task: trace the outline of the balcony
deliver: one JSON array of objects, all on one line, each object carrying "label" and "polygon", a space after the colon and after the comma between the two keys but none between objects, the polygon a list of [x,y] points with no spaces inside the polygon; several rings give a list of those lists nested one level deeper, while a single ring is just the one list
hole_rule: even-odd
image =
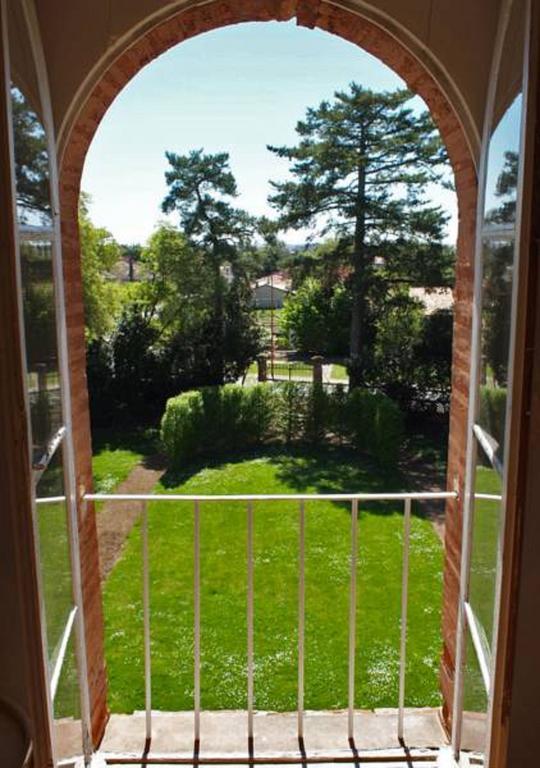
[{"label": "balcony", "polygon": [[[140,508],[141,556],[140,560],[144,662],[144,711],[111,715],[99,754],[106,765],[129,764],[225,764],[353,762],[357,764],[402,765],[453,765],[440,711],[432,707],[406,707],[406,681],[412,503],[456,499],[455,492],[412,492],[406,493],[240,495],[120,494],[87,494],[86,502],[130,503]],[[219,504],[233,505],[245,514],[245,695],[246,707],[242,710],[207,711],[201,699],[201,654],[205,639],[201,626],[201,508],[210,510]],[[350,521],[348,572],[348,705],[346,709],[312,711],[305,709],[306,625],[306,523],[313,501],[333,502],[348,506]],[[357,708],[358,690],[357,660],[358,650],[357,618],[359,601],[358,578],[362,545],[358,533],[358,515],[363,503],[390,502],[402,510],[401,606],[399,625],[399,646],[398,695],[394,707],[370,710]],[[149,504],[158,500],[175,506],[178,515],[192,514],[193,534],[193,577],[190,586],[193,602],[193,659],[193,711],[167,712],[153,710],[152,661],[152,635],[159,628],[160,614],[153,611],[152,598],[160,589],[159,581],[152,577],[149,549],[150,539]],[[290,504],[296,542],[296,649],[296,712],[258,711],[255,706],[257,657],[254,626],[256,621],[255,566],[254,534],[264,517],[257,518],[257,509],[264,503],[264,514],[270,514],[274,502]],[[465,718],[465,740],[469,749],[481,749],[482,725],[473,718]],[[69,755],[71,734],[76,744],[75,721],[64,721],[57,729],[63,753]]]}]

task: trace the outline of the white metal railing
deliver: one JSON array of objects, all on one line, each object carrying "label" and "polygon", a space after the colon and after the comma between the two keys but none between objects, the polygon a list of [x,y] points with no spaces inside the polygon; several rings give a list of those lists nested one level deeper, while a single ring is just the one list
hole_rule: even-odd
[{"label": "white metal railing", "polygon": [[201,666],[200,503],[238,502],[246,504],[247,542],[247,602],[246,606],[247,624],[247,732],[249,744],[253,743],[254,727],[254,508],[257,503],[272,501],[290,501],[298,504],[298,670],[297,693],[297,735],[299,742],[303,743],[304,732],[305,596],[305,504],[312,501],[347,502],[351,503],[351,535],[348,654],[348,736],[350,743],[354,743],[355,706],[356,615],[358,544],[358,512],[360,503],[370,501],[402,501],[404,514],[401,607],[399,692],[398,697],[398,739],[403,742],[405,695],[405,678],[407,643],[407,623],[411,511],[412,501],[457,499],[457,492],[411,492],[407,493],[381,493],[222,495],[136,494],[85,494],[84,501],[115,502],[131,501],[142,505],[141,513],[145,694],[146,739],[149,744],[152,738],[152,692],[150,639],[151,631],[149,558],[148,553],[148,513],[147,506],[149,502],[192,503],[194,513],[194,739],[197,745],[200,741],[201,690],[200,678]]}]

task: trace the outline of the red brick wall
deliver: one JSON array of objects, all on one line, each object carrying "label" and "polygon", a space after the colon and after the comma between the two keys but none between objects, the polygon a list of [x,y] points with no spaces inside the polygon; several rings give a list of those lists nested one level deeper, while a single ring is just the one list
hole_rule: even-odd
[{"label": "red brick wall", "polygon": [[[91,450],[85,370],[84,321],[81,290],[80,255],[76,214],[82,169],[86,153],[100,121],[117,94],[144,66],[169,48],[184,40],[212,29],[247,21],[287,20],[296,15],[299,25],[319,28],[340,36],[376,56],[397,72],[426,102],[445,142],[454,171],[459,209],[459,228],[455,299],[454,344],[448,479],[448,487],[453,489],[455,478],[462,489],[465,453],[474,235],[476,192],[476,172],[466,138],[454,108],[427,67],[392,34],[359,15],[318,0],[216,0],[203,6],[184,9],[146,32],[118,55],[90,90],[63,148],[61,174],[63,240],[73,401],[73,416],[78,482],[82,488],[91,488]],[[94,730],[98,738],[106,721],[106,680],[102,641],[103,623],[98,575],[98,555],[94,513],[90,508],[85,518],[81,515],[81,551]],[[461,540],[461,502],[449,504],[447,511],[443,625],[444,650],[441,668],[441,682],[447,716],[451,710],[459,565]]]},{"label": "red brick wall", "polygon": [[[64,164],[60,179],[60,190],[64,275],[66,290],[66,316],[68,336],[69,363],[72,394],[72,417],[78,496],[92,489],[91,440],[86,374],[86,359],[84,329],[84,311],[82,293],[78,223],[77,215],[79,174],[72,172]],[[78,513],[80,542],[81,574],[88,662],[88,672],[92,717],[92,728],[95,741],[99,741],[108,716],[106,702],[106,676],[103,641],[103,619],[99,570],[96,522],[93,507],[86,509],[79,503]]]}]

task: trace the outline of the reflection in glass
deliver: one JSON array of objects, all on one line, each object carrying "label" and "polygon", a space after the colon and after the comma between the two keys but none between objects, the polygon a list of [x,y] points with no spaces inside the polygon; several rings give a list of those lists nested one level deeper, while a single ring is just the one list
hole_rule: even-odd
[{"label": "reflection in glass", "polygon": [[492,112],[488,117],[492,124],[487,155],[484,210],[481,224],[482,250],[477,256],[481,280],[480,367],[477,417],[474,426],[476,464],[471,512],[471,544],[467,609],[467,621],[474,628],[477,650],[473,645],[468,625],[464,674],[462,726],[462,748],[479,752],[484,752],[487,736],[488,693],[477,655],[478,650],[486,678],[489,679],[494,637],[496,589],[503,516],[501,499],[505,457],[505,427],[510,369],[512,302],[517,235],[519,166],[523,100],[522,96],[525,29],[525,0],[514,0],[504,37],[498,69]]},{"label": "reflection in glass", "polygon": [[47,629],[48,658],[51,676],[58,656],[66,623],[73,607],[73,603],[67,510],[64,494],[63,463],[62,446],[59,446],[39,482],[36,491],[37,502],[36,506],[39,555],[38,559],[41,577]]},{"label": "reflection in glass", "polygon": [[[29,399],[32,425],[33,461],[35,466],[45,463],[49,444],[62,423],[56,335],[56,320],[53,263],[53,241],[52,218],[49,178],[49,161],[46,132],[39,116],[40,109],[36,92],[29,98],[24,87],[11,86],[12,123],[13,127],[16,191],[22,284]],[[31,61],[18,47],[17,52],[25,83],[33,81]],[[22,35],[26,41],[21,19],[15,14],[12,21],[18,37]]]},{"label": "reflection in glass", "polygon": [[518,177],[520,127],[522,104],[522,95],[517,94],[497,124],[491,139],[489,152],[483,236],[481,359],[482,366],[478,421],[492,445],[495,461],[487,462],[498,468],[503,466],[507,390],[509,370],[510,339],[515,245],[516,204]]},{"label": "reflection in glass", "polygon": [[484,375],[486,386],[503,388],[507,386],[509,354],[514,250],[514,238],[505,242],[492,239],[484,241],[483,300],[482,325],[483,356],[485,363]]},{"label": "reflection in glass", "polygon": [[485,204],[485,223],[488,229],[495,229],[497,225],[514,224],[516,219],[516,202],[519,160],[519,147],[522,104],[522,94],[518,93],[502,117],[491,137],[486,183]]},{"label": "reflection in glass", "polygon": [[49,180],[49,162],[46,134],[35,107],[19,87],[12,86],[11,91],[17,207],[19,226],[19,236],[29,397],[32,425],[33,459],[34,465],[46,463],[47,447],[61,425],[61,405],[56,334],[56,319],[53,262],[53,238]]},{"label": "reflection in glass", "polygon": [[21,267],[29,397],[31,414],[34,463],[39,463],[42,457],[47,451],[47,445],[62,423],[60,384],[59,380],[56,329],[56,318],[54,294],[54,280],[52,262],[52,243],[41,234],[22,230],[20,234],[20,247]]},{"label": "reflection in glass", "polygon": [[[469,601],[480,625],[481,635],[484,642],[486,654],[489,658],[492,645],[497,567],[498,563],[499,535],[501,520],[501,504],[502,482],[498,472],[494,469],[479,465],[476,469],[475,486],[475,496],[473,506],[473,530],[471,550]],[[479,498],[478,496],[493,496],[496,498]]]},{"label": "reflection in glass", "polygon": [[488,699],[481,672],[469,632],[467,632],[466,655],[465,659],[462,722],[462,749],[480,752],[484,751],[486,736],[486,723],[488,704]]},{"label": "reflection in glass", "polygon": [[54,719],[55,750],[57,759],[64,760],[82,753],[82,730],[80,706],[80,697],[75,650],[75,630],[73,630],[67,646],[65,657],[53,705]]},{"label": "reflection in glass", "polygon": [[480,389],[478,423],[488,433],[494,444],[494,450],[501,467],[503,462],[510,339],[514,250],[514,238],[507,241],[488,239],[484,241],[483,255],[484,259],[483,279],[482,336],[482,383]]},{"label": "reflection in glass", "polygon": [[44,227],[51,227],[51,211],[49,181],[49,162],[46,133],[38,116],[21,90],[12,85],[11,92],[11,99],[14,143],[17,211],[20,224]]}]

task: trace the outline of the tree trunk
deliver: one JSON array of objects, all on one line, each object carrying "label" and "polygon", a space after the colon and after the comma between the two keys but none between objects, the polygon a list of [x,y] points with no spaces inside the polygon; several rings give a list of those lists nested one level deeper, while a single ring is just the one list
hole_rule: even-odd
[{"label": "tree trunk", "polygon": [[214,243],[213,250],[214,288],[214,337],[211,341],[213,351],[214,371],[216,382],[220,384],[224,384],[224,359],[223,355],[224,337],[224,313],[223,290],[223,282],[220,267],[220,259],[217,253],[219,246]]},{"label": "tree trunk", "polygon": [[[362,162],[358,167],[358,182],[356,198],[356,215],[352,262],[353,269],[352,286],[352,304],[351,315],[349,379],[351,388],[360,386],[364,383],[365,369],[365,361],[363,353],[363,337],[365,313],[366,285],[366,264],[365,241],[366,234],[365,217],[365,166]],[[365,149],[365,140],[362,133],[360,150],[363,158]]]}]

